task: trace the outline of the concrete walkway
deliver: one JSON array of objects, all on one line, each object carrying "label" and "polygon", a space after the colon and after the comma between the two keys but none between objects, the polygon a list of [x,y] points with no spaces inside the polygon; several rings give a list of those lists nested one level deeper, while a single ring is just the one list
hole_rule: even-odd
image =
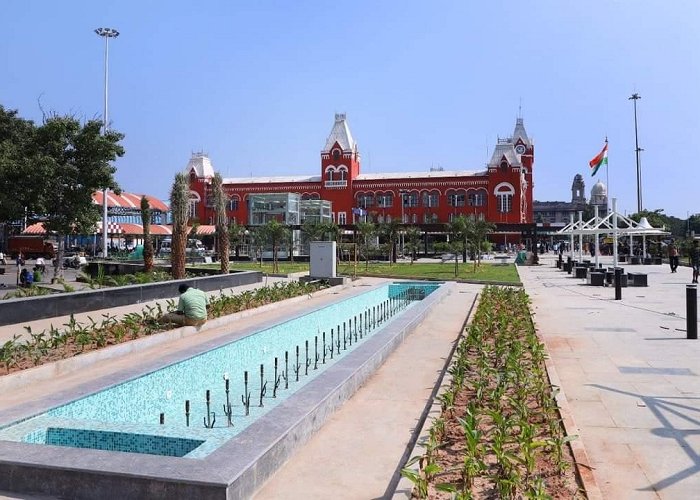
[{"label": "concrete walkway", "polygon": [[547,345],[591,463],[594,475],[606,499],[674,499],[697,498],[700,486],[700,340],[686,340],[686,286],[691,280],[691,270],[683,266],[673,275],[668,266],[625,266],[628,271],[648,273],[649,288],[622,288],[622,301],[614,301],[614,287],[593,287],[556,269],[553,256],[543,256],[540,266],[519,268],[522,281],[532,300],[536,324]]},{"label": "concrete walkway", "polygon": [[460,333],[467,314],[476,294],[482,287],[475,285],[459,284],[426,318],[417,329],[391,356],[366,385],[362,388],[334,414],[318,433],[278,471],[254,497],[258,500],[287,498],[292,499],[365,499],[383,498],[395,472],[402,466],[401,460],[453,345]]}]

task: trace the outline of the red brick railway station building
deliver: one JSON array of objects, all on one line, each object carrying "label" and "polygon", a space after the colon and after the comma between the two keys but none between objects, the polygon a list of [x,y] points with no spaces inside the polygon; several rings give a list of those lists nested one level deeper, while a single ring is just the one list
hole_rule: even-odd
[{"label": "red brick railway station building", "polygon": [[[332,218],[337,224],[349,228],[361,219],[379,223],[398,219],[407,224],[419,226],[424,232],[444,232],[444,224],[461,214],[482,218],[496,225],[497,229],[492,239],[499,243],[530,243],[534,229],[533,206],[533,179],[534,145],[525,130],[522,118],[517,118],[512,137],[498,140],[490,160],[484,169],[475,171],[464,170],[367,174],[361,173],[361,158],[358,146],[351,133],[345,114],[336,114],[333,127],[320,154],[320,172],[316,175],[234,178],[224,178],[224,189],[230,200],[227,206],[229,218],[245,225],[249,224],[248,199],[250,195],[276,193],[299,193],[303,199],[320,199],[332,202]],[[215,219],[211,193],[211,183],[214,171],[211,161],[205,154],[195,153],[185,170],[190,177],[191,214],[203,224],[212,224]]]}]

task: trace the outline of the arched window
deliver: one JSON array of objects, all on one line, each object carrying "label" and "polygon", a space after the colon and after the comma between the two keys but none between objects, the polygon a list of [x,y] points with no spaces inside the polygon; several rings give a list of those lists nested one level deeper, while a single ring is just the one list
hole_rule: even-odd
[{"label": "arched window", "polygon": [[424,191],[422,194],[422,206],[427,207],[433,208],[438,206],[439,195],[439,191]]},{"label": "arched window", "polygon": [[502,183],[497,185],[494,191],[494,193],[497,199],[497,208],[499,212],[504,213],[508,213],[512,211],[513,196],[515,191],[512,185],[508,183]]},{"label": "arched window", "polygon": [[418,219],[417,214],[412,214],[412,224],[416,224]]},{"label": "arched window", "polygon": [[374,197],[372,193],[363,193],[361,192],[357,194],[357,203],[360,208],[366,209],[374,205]]},{"label": "arched window", "polygon": [[486,203],[486,192],[483,190],[478,190],[474,191],[469,191],[468,198],[468,206],[484,206]]},{"label": "arched window", "polygon": [[465,200],[466,196],[464,190],[449,190],[448,192],[447,190],[448,205],[454,207],[465,207]]},{"label": "arched window", "polygon": [[239,202],[240,200],[238,195],[232,195],[229,200],[228,205],[228,210],[233,211],[237,211],[239,208]]},{"label": "arched window", "polygon": [[188,218],[198,218],[198,206],[201,201],[201,197],[198,193],[194,191],[189,191],[189,197]]},{"label": "arched window", "polygon": [[347,180],[347,169],[344,167],[340,167],[337,172],[336,180],[340,180],[342,181]]},{"label": "arched window", "polygon": [[327,182],[328,181],[333,181],[334,179],[334,170],[336,170],[332,167],[327,167],[325,173]]},{"label": "arched window", "polygon": [[376,199],[377,201],[377,206],[383,208],[388,208],[393,206],[393,192],[383,192],[381,193],[377,193]]},{"label": "arched window", "polygon": [[333,159],[336,160],[340,159],[340,150],[336,149],[335,148],[332,152]]}]

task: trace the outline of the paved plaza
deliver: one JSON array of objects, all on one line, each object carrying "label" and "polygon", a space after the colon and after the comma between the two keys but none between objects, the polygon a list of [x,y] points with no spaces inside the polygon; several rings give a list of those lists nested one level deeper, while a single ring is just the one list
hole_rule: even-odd
[{"label": "paved plaza", "polygon": [[[697,498],[700,484],[700,340],[686,340],[686,285],[691,282],[691,269],[683,266],[673,275],[668,266],[625,266],[627,271],[647,273],[649,286],[645,288],[622,288],[622,301],[614,301],[614,288],[589,286],[554,267],[554,257],[545,256],[539,266],[519,268],[521,279],[532,300],[535,322],[548,348],[590,461],[595,477],[604,497],[611,499],[674,499]],[[601,261],[610,265],[609,257]]]}]

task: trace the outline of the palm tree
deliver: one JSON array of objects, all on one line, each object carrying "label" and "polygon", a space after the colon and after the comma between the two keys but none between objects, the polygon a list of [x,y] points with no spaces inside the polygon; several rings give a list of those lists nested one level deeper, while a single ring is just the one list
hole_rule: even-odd
[{"label": "palm tree", "polygon": [[175,178],[171,191],[170,197],[173,226],[171,257],[171,273],[174,279],[181,279],[185,277],[186,255],[186,251],[188,232],[187,226],[189,217],[189,181],[186,174],[182,173],[178,173]]},{"label": "palm tree", "polygon": [[454,275],[457,277],[459,272],[458,266],[459,262],[458,257],[459,253],[465,252],[466,246],[468,222],[466,218],[462,215],[460,215],[447,224],[447,231],[449,239],[448,247],[451,252],[454,253],[455,265]]},{"label": "palm tree", "polygon": [[143,252],[144,264],[144,272],[149,272],[152,270],[154,261],[154,250],[150,231],[151,219],[151,215],[150,204],[146,196],[142,196],[140,204],[141,210],[141,216],[143,228],[144,244]]},{"label": "palm tree", "polygon": [[321,224],[323,232],[323,239],[328,238],[328,241],[336,241],[336,260],[338,264],[340,261],[340,243],[341,230],[339,226],[334,222],[330,222]]},{"label": "palm tree", "polygon": [[476,272],[477,266],[480,266],[481,254],[481,246],[489,234],[496,230],[496,226],[495,225],[484,220],[473,220],[468,229],[470,233],[469,238],[475,248],[476,257],[474,269]]},{"label": "palm tree", "polygon": [[391,221],[380,225],[379,232],[388,240],[389,248],[389,261],[390,267],[396,260],[396,254],[397,252],[396,245],[402,224],[400,220],[396,219],[392,219]]},{"label": "palm tree", "polygon": [[371,242],[372,237],[376,234],[376,226],[371,222],[357,222],[356,229],[360,236],[361,240],[360,244],[364,258],[365,258],[366,270],[368,270],[368,266]]},{"label": "palm tree", "polygon": [[289,228],[286,226],[273,219],[263,226],[262,227],[264,237],[267,243],[272,246],[273,260],[273,268],[272,272],[275,273],[279,272],[277,255],[280,244],[289,240]]},{"label": "palm tree", "polygon": [[406,240],[405,243],[406,248],[409,250],[411,258],[410,262],[412,265],[416,258],[416,254],[420,248],[421,232],[419,227],[413,226],[409,226],[405,232],[405,236]]},{"label": "palm tree", "polygon": [[229,274],[229,246],[228,219],[226,213],[226,196],[223,189],[223,180],[221,174],[217,172],[214,176],[212,182],[212,188],[214,199],[214,206],[216,214],[216,246],[219,255],[221,274]]},{"label": "palm tree", "polygon": [[229,244],[229,248],[233,247],[237,258],[239,257],[239,246],[245,237],[246,230],[245,226],[238,224],[235,220],[230,223],[228,230]]}]

